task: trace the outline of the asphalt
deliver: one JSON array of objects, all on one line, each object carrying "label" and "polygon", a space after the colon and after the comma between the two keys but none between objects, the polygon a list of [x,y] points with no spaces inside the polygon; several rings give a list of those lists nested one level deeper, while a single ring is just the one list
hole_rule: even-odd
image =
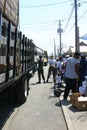
[{"label": "asphalt", "polygon": [[62,105],[62,110],[64,115],[68,130],[87,130],[87,111],[85,111],[79,110],[72,105],[70,101],[70,95],[67,100],[64,100],[63,97],[63,92],[60,97],[61,107]]},{"label": "asphalt", "polygon": [[[77,109],[73,106],[72,105],[70,102],[70,98],[69,95],[67,100],[63,100],[63,91],[62,93],[59,98],[60,98],[61,105],[62,109],[65,119],[67,127],[68,130],[87,130],[87,111],[81,111]],[[64,92],[65,86],[65,85],[63,82],[63,88],[61,88]],[[45,71],[47,71],[46,68]]]}]

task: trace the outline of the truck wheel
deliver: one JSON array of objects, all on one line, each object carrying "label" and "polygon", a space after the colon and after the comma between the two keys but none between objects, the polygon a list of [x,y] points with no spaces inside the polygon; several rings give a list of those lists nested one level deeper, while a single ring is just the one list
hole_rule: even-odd
[{"label": "truck wheel", "polygon": [[29,80],[23,77],[18,81],[18,82],[16,86],[14,88],[14,94],[16,101],[20,103],[24,103],[26,101],[28,94],[28,89],[29,91],[28,85],[29,85],[28,81]]}]

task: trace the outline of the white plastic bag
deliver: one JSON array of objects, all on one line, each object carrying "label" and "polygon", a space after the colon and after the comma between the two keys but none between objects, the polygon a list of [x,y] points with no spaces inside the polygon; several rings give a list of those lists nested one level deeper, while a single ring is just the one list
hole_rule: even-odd
[{"label": "white plastic bag", "polygon": [[56,83],[61,83],[61,76],[57,75],[56,76]]}]

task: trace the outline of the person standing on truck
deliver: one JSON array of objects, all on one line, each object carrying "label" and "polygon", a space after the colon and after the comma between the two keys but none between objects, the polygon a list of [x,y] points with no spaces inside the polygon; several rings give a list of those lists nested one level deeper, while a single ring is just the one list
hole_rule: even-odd
[{"label": "person standing on truck", "polygon": [[41,76],[42,74],[42,78],[45,84],[44,70],[43,67],[43,63],[42,56],[40,54],[39,59],[37,63],[37,67],[38,75],[38,80],[40,80],[36,83],[41,83]]},{"label": "person standing on truck", "polygon": [[52,72],[53,74],[53,81],[55,82],[56,69],[56,62],[53,58],[53,56],[50,56],[50,58],[48,62],[49,62],[49,65],[48,74],[46,82],[48,82],[49,78]]}]

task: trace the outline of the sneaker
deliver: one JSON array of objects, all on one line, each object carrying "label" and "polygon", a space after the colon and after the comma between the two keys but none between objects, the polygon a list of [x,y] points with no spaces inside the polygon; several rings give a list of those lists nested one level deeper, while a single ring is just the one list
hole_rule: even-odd
[{"label": "sneaker", "polygon": [[48,80],[46,80],[46,83],[48,83]]},{"label": "sneaker", "polygon": [[41,83],[42,82],[37,82],[37,84]]},{"label": "sneaker", "polygon": [[42,83],[45,83],[45,79],[44,82]]}]

